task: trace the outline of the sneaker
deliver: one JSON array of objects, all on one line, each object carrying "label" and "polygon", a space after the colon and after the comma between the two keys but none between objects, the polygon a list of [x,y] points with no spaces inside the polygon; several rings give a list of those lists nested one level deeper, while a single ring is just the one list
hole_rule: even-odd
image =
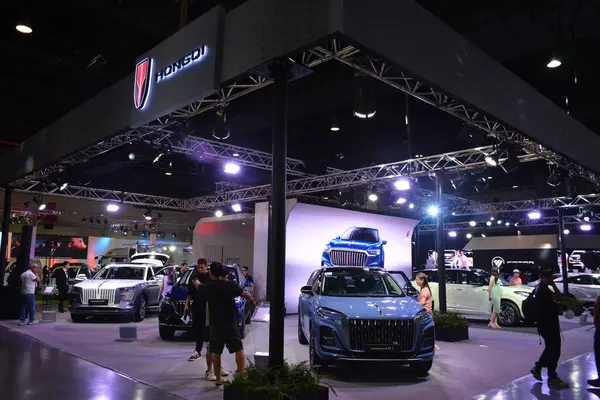
[{"label": "sneaker", "polygon": [[542,381],[541,370],[534,367],[530,371],[533,377],[537,380],[541,382]]},{"label": "sneaker", "polygon": [[26,322],[24,321],[20,321],[19,324],[21,326],[25,326],[26,324]]},{"label": "sneaker", "polygon": [[205,375],[206,379],[206,380],[210,381],[214,381],[213,382],[217,380],[216,376],[215,376],[214,372],[210,371],[207,371]]},{"label": "sneaker", "polygon": [[224,369],[221,369],[221,376],[225,377],[229,376],[230,373],[228,373],[230,372]]},{"label": "sneaker", "polygon": [[596,387],[600,387],[600,378],[598,379],[588,380],[587,382],[589,386]]},{"label": "sneaker", "polygon": [[221,387],[225,382],[225,380],[221,378],[220,380],[215,380],[215,386],[217,387]]},{"label": "sneaker", "polygon": [[35,320],[31,321],[30,321],[26,324],[29,325],[34,325],[39,324],[39,321]]},{"label": "sneaker", "polygon": [[548,386],[554,388],[569,388],[570,384],[566,382],[557,377],[552,377],[554,378],[548,378]]},{"label": "sneaker", "polygon": [[194,351],[194,352],[188,359],[188,361],[195,361],[201,359],[202,357],[200,353],[197,352],[199,351]]}]

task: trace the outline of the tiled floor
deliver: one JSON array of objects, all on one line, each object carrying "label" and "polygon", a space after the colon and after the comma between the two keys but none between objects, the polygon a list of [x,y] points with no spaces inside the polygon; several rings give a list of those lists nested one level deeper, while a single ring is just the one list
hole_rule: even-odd
[{"label": "tiled floor", "polygon": [[[526,328],[521,331],[479,329],[476,323],[470,330],[470,340],[457,343],[441,343],[429,377],[421,379],[416,378],[403,366],[361,363],[345,368],[334,368],[325,379],[335,388],[338,395],[330,398],[344,400],[395,400],[401,397],[407,399],[470,399],[482,393],[489,393],[483,399],[527,399],[544,398],[583,399],[596,397],[582,386],[593,371],[588,363],[569,361],[560,367],[561,372],[575,383],[574,388],[557,393],[550,393],[546,385],[533,386],[528,378],[522,379],[542,350],[534,329]],[[187,358],[193,350],[193,342],[184,338],[167,342],[159,339],[156,316],[152,316],[137,325],[138,340],[131,343],[116,342],[119,324],[98,322],[94,323],[72,324],[67,314],[59,314],[57,323],[20,327],[15,321],[0,321],[0,325],[33,338],[49,346],[63,351],[51,350],[66,357],[68,353],[123,374],[142,384],[188,399],[216,400],[222,398],[222,392],[203,379],[205,368],[204,361],[188,362]],[[593,330],[576,324],[563,326],[564,341],[561,361],[568,360],[591,351]],[[296,316],[289,316],[285,322],[285,358],[291,362],[306,360],[308,355],[307,347],[297,342]],[[244,343],[249,358],[256,351],[267,351],[267,326],[253,322]],[[15,369],[29,368],[34,355],[29,355],[15,364],[23,364]],[[77,384],[66,375],[61,385],[77,390]],[[233,356],[224,355],[224,365],[233,370]],[[503,392],[495,391],[498,387],[515,380]],[[87,362],[79,360],[77,365],[69,368],[81,369]],[[92,385],[96,380],[91,376],[84,383]],[[112,396],[98,399],[112,400],[122,398]],[[103,376],[111,373],[98,371],[93,374]],[[2,382],[11,385],[18,381],[14,379]],[[56,372],[49,370],[46,374],[55,378]],[[6,365],[0,368],[0,373],[6,372]],[[79,398],[96,399],[82,394]],[[0,399],[14,397],[4,397],[0,391]],[[33,385],[39,384],[34,378]]]}]

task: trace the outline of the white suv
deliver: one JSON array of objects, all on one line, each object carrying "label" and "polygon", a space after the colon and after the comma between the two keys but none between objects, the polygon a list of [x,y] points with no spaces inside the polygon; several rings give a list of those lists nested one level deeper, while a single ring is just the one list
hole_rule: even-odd
[{"label": "white suv", "polygon": [[[467,316],[489,316],[491,311],[491,305],[488,292],[490,272],[481,270],[446,269],[446,287],[447,307],[448,311],[455,311]],[[510,286],[508,282],[501,277],[500,283],[502,295],[501,302],[501,313],[499,317],[499,323],[506,326],[515,326],[520,324],[523,319],[522,303],[529,295],[533,289],[527,286]],[[435,309],[438,309],[438,269],[418,271],[427,274],[433,297]]]}]

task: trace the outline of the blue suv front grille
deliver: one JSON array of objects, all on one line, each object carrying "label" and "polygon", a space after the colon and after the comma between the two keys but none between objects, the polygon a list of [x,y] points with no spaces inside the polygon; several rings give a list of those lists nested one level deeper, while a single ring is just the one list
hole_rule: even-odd
[{"label": "blue suv front grille", "polygon": [[367,254],[363,252],[358,251],[338,250],[331,250],[329,255],[332,265],[341,266],[364,266],[367,261]]},{"label": "blue suv front grille", "polygon": [[396,351],[411,351],[414,346],[415,324],[414,319],[386,320],[377,320],[351,319],[349,322],[350,333],[349,337],[350,341],[350,348],[353,350],[366,350],[369,345],[388,345],[393,346]]}]

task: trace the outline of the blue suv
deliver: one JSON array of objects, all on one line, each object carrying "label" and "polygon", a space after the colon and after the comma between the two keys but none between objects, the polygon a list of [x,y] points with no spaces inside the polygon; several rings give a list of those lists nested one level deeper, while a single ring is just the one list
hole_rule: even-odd
[{"label": "blue suv", "polygon": [[322,255],[321,266],[351,266],[384,267],[384,259],[385,257],[383,245],[388,243],[380,238],[378,229],[366,227],[351,227],[340,236],[336,237],[326,245]]},{"label": "blue suv", "polygon": [[301,344],[309,344],[309,364],[324,367],[337,361],[370,361],[393,362],[410,365],[417,374],[424,375],[431,369],[434,353],[435,337],[433,320],[430,313],[413,298],[405,295],[399,285],[384,269],[376,268],[341,267],[326,267],[315,271],[311,276],[306,286],[302,287],[299,299],[298,322],[298,339]]},{"label": "blue suv", "polygon": [[[161,300],[159,312],[159,331],[160,337],[164,340],[171,340],[177,330],[192,330],[192,320],[185,324],[183,320],[185,303],[188,293],[188,287],[189,281],[196,266],[191,266],[183,275],[168,294]],[[246,331],[246,324],[251,324],[251,305],[242,297],[235,298],[237,310],[237,321],[241,337],[244,338]],[[243,289],[247,284],[239,266],[223,266],[229,271],[228,280],[236,282]]]}]

